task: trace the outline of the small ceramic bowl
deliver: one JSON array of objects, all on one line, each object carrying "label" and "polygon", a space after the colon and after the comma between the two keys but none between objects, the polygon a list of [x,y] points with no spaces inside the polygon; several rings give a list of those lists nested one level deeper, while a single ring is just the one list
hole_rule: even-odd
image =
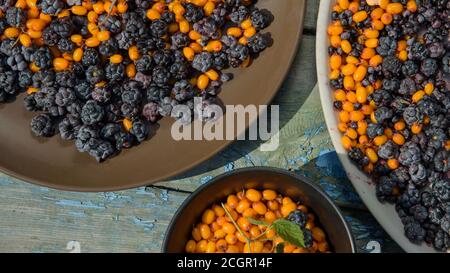
[{"label": "small ceramic bowl", "polygon": [[333,91],[329,85],[329,81],[328,77],[329,73],[328,48],[329,44],[327,28],[331,21],[331,15],[332,7],[335,2],[334,0],[321,0],[320,5],[317,26],[316,50],[318,83],[323,111],[329,132],[333,143],[340,160],[348,176],[359,195],[365,204],[381,225],[392,238],[407,252],[435,252],[434,249],[426,245],[417,245],[410,242],[404,234],[404,228],[402,223],[393,206],[389,204],[383,204],[378,201],[372,181],[368,176],[354,165],[349,158],[346,151],[341,143],[341,139],[342,135],[338,129],[338,116],[333,106]]},{"label": "small ceramic bowl", "polygon": [[184,253],[185,245],[190,238],[192,227],[201,220],[201,216],[203,211],[215,203],[219,203],[225,200],[228,195],[250,188],[263,189],[271,189],[291,198],[302,202],[315,213],[321,225],[327,234],[328,239],[334,252],[343,253],[351,253],[355,252],[355,246],[351,232],[344,218],[339,210],[329,197],[313,184],[306,178],[283,170],[271,168],[256,167],[252,168],[241,169],[221,175],[201,187],[195,192],[184,202],[175,215],[167,230],[162,249],[166,253]]}]

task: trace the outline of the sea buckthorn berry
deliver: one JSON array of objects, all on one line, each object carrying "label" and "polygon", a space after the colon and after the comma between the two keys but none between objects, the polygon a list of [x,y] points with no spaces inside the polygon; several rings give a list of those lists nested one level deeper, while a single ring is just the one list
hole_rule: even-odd
[{"label": "sea buckthorn berry", "polygon": [[214,211],[213,211],[209,209],[207,211],[206,209],[202,216],[202,222],[205,224],[209,225],[216,219]]},{"label": "sea buckthorn berry", "polygon": [[136,74],[136,68],[134,64],[133,63],[126,65],[126,73],[127,77],[132,78],[134,78]]},{"label": "sea buckthorn berry", "polygon": [[25,47],[29,47],[33,44],[32,43],[30,36],[27,34],[23,34],[25,33],[19,35],[19,37],[20,43]]},{"label": "sea buckthorn berry", "polygon": [[416,103],[423,99],[426,94],[425,91],[421,90],[420,90],[413,94],[415,95],[412,96],[412,100],[415,104]]},{"label": "sea buckthorn berry", "polygon": [[208,43],[206,47],[206,50],[210,52],[220,52],[222,50],[222,46],[223,47],[221,42],[217,40],[213,40]]},{"label": "sea buckthorn berry", "polygon": [[366,154],[369,159],[371,163],[375,163],[378,162],[378,158],[379,159],[377,154],[374,149],[370,148],[367,148],[366,150]]},{"label": "sea buckthorn berry", "polygon": [[268,201],[275,200],[277,197],[277,193],[275,191],[271,190],[264,190],[262,193],[262,195],[263,199]]},{"label": "sea buckthorn berry", "polygon": [[389,13],[384,13],[381,18],[381,22],[385,25],[389,25],[391,24],[393,20],[393,16]]},{"label": "sea buckthorn berry", "polygon": [[106,41],[110,39],[110,32],[106,30],[102,30],[104,31],[99,31],[96,36],[97,36],[98,40],[102,42]]},{"label": "sea buckthorn berry", "polygon": [[357,68],[355,64],[351,63],[349,63],[347,64],[343,66],[342,65],[341,71],[344,76],[350,76],[354,74]]},{"label": "sea buckthorn berry", "polygon": [[198,78],[197,83],[197,87],[201,90],[203,90],[207,88],[209,84],[210,80],[208,76],[206,75],[200,75]]},{"label": "sea buckthorn berry", "polygon": [[372,57],[369,61],[369,65],[373,67],[377,67],[378,66],[382,63],[383,59],[380,55],[376,55]]},{"label": "sea buckthorn berry", "polygon": [[128,51],[129,57],[132,61],[136,61],[140,58],[140,54],[138,49],[137,46],[131,46]]},{"label": "sea buckthorn berry", "polygon": [[356,21],[354,22],[359,23],[367,19],[368,17],[368,16],[367,12],[363,10],[364,11],[359,11],[354,14],[353,17],[353,21]]},{"label": "sea buckthorn berry", "polygon": [[228,223],[225,223],[222,227],[224,231],[228,234],[234,234],[236,230],[235,226],[231,223],[227,222]]},{"label": "sea buckthorn berry", "polygon": [[71,12],[76,15],[83,16],[87,14],[88,10],[83,6],[72,6],[71,8]]},{"label": "sea buckthorn berry", "polygon": [[358,138],[358,134],[356,130],[351,128],[348,128],[347,133],[346,131],[346,135],[351,139],[354,140]]},{"label": "sea buckthorn berry", "polygon": [[120,13],[125,13],[128,9],[128,5],[126,1],[119,1],[119,3],[117,5],[117,11]]},{"label": "sea buckthorn berry", "polygon": [[20,32],[18,28],[13,27],[9,27],[4,30],[4,34],[6,37],[7,38],[17,38],[19,36]]},{"label": "sea buckthorn berry", "polygon": [[413,124],[411,127],[411,132],[414,134],[418,134],[422,131],[423,127],[421,124]]},{"label": "sea buckthorn berry", "polygon": [[211,231],[209,226],[205,224],[201,224],[199,228],[200,228],[200,233],[202,238],[206,240],[210,238],[211,234]]},{"label": "sea buckthorn berry", "polygon": [[434,92],[435,88],[433,83],[427,83],[424,88],[424,90],[427,95],[431,95]]},{"label": "sea buckthorn berry", "polygon": [[116,54],[110,57],[110,62],[114,64],[118,64],[122,62],[123,60],[123,59],[122,55],[118,54]]},{"label": "sea buckthorn berry", "polygon": [[399,168],[399,163],[397,159],[389,159],[387,162],[388,167],[392,170],[395,170]]},{"label": "sea buckthorn berry", "polygon": [[387,12],[394,15],[397,14],[399,14],[403,12],[403,5],[400,3],[389,3],[386,8],[386,12]]},{"label": "sea buckthorn berry", "polygon": [[258,191],[254,189],[248,189],[245,195],[247,199],[253,202],[257,202],[261,200],[262,196],[262,194]]},{"label": "sea buckthorn berry", "polygon": [[358,66],[358,67],[353,75],[354,80],[358,82],[361,82],[365,77],[367,73],[367,68],[364,66],[362,65]]},{"label": "sea buckthorn berry", "polygon": [[85,45],[88,47],[96,47],[100,45],[100,40],[96,37],[91,37],[87,39],[86,38]]},{"label": "sea buckthorn berry", "polygon": [[233,209],[236,209],[239,203],[239,202],[238,198],[234,195],[229,195],[227,198],[227,202],[226,204]]},{"label": "sea buckthorn berry", "polygon": [[161,14],[156,10],[152,9],[148,9],[146,15],[148,19],[153,21],[154,20],[160,19],[161,18]]},{"label": "sea buckthorn berry", "polygon": [[396,144],[401,145],[405,144],[405,137],[401,134],[397,133],[393,135],[392,139]]},{"label": "sea buckthorn berry", "polygon": [[291,212],[295,211],[297,206],[296,204],[292,202],[292,203],[287,204],[283,204],[281,208],[281,212],[284,217],[287,217]]},{"label": "sea buckthorn berry", "polygon": [[264,203],[257,201],[259,202],[254,202],[252,205],[253,210],[260,215],[265,215],[266,211],[267,213],[267,208],[264,204]]},{"label": "sea buckthorn berry", "polygon": [[256,28],[252,27],[245,29],[243,35],[245,36],[243,37],[249,38],[253,37],[256,33]]},{"label": "sea buckthorn berry", "polygon": [[252,28],[252,21],[249,19],[245,19],[247,20],[242,21],[240,27],[245,30],[246,29],[250,28],[251,26]]},{"label": "sea buckthorn berry", "polygon": [[335,70],[339,69],[342,63],[342,57],[336,54],[330,57],[330,67],[333,69],[337,69]]},{"label": "sea buckthorn berry", "polygon": [[210,16],[213,12],[215,8],[215,4],[211,1],[207,1],[205,5],[203,5],[203,9],[205,13],[206,16]]},{"label": "sea buckthorn berry", "polygon": [[375,38],[371,39],[367,39],[365,43],[365,46],[368,48],[377,48],[379,43],[379,40]]},{"label": "sea buckthorn berry", "polygon": [[343,40],[341,43],[341,48],[344,52],[348,54],[349,53],[352,51],[352,47],[351,43],[347,40]]},{"label": "sea buckthorn berry", "polygon": [[87,17],[88,21],[92,23],[96,23],[99,17],[99,15],[94,11],[89,11],[87,15]]},{"label": "sea buckthorn berry", "polygon": [[242,29],[237,27],[232,27],[228,29],[227,30],[227,35],[232,36],[237,38],[241,37],[243,33],[242,34]]},{"label": "sea buckthorn berry", "polygon": [[374,144],[377,146],[381,146],[385,144],[388,140],[388,137],[384,135],[380,136],[378,136],[374,138]]},{"label": "sea buckthorn berry", "polygon": [[53,63],[55,70],[59,71],[67,69],[69,67],[69,63],[66,59],[62,58],[55,58],[53,61]]}]

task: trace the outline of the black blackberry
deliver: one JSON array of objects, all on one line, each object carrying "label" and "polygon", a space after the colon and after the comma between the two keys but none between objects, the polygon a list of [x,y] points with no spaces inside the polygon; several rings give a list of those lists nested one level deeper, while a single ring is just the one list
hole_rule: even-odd
[{"label": "black blackberry", "polygon": [[403,113],[403,117],[406,123],[411,126],[415,124],[419,124],[422,123],[424,117],[423,114],[418,107],[412,105],[406,108]]},{"label": "black blackberry", "polygon": [[208,71],[212,66],[213,65],[213,61],[212,54],[207,52],[203,52],[201,53],[196,55],[191,65],[192,65],[193,68],[199,71],[204,73]]},{"label": "black blackberry", "polygon": [[156,65],[167,66],[168,66],[173,63],[173,59],[172,52],[169,50],[158,50],[154,52],[153,56],[153,60]]},{"label": "black blackberry", "polygon": [[31,112],[40,111],[41,109],[37,104],[35,98],[35,94],[34,93],[27,95],[24,99],[24,106],[26,110]]},{"label": "black blackberry", "polygon": [[175,83],[173,88],[172,93],[175,99],[180,102],[192,99],[194,96],[194,89],[190,82],[186,80],[182,80]]},{"label": "black blackberry", "polygon": [[185,79],[189,77],[191,71],[190,69],[190,65],[187,63],[183,61],[179,61],[174,63],[170,66],[170,72],[173,78],[180,80]]},{"label": "black blackberry", "polygon": [[103,119],[104,115],[104,110],[102,106],[98,105],[96,101],[92,100],[90,100],[86,102],[82,109],[81,116],[81,118],[82,122],[87,125],[91,125],[95,124],[99,122]]},{"label": "black blackberry", "polygon": [[131,134],[135,136],[138,142],[142,142],[146,140],[148,138],[149,134],[149,127],[147,123],[141,120],[137,119],[138,120],[133,121],[132,127],[130,131]]},{"label": "black blackberry", "polygon": [[413,76],[419,71],[419,67],[416,63],[416,62],[411,60],[407,60],[402,66],[401,70],[403,74],[405,77],[409,77]]},{"label": "black blackberry", "polygon": [[95,48],[86,48],[83,53],[82,60],[82,64],[85,66],[91,66],[96,65],[100,63],[100,56],[98,52]]},{"label": "black blackberry", "polygon": [[218,37],[218,26],[216,22],[213,18],[207,17],[197,22],[193,25],[193,29],[203,36],[208,37],[213,39]]},{"label": "black blackberry", "polygon": [[98,162],[102,162],[104,161],[113,155],[114,155],[115,151],[113,146],[109,141],[99,140],[95,139],[94,141],[91,140],[89,144],[89,152],[88,150],[89,155],[95,158]]},{"label": "black blackberry", "polygon": [[20,87],[25,88],[26,88],[32,85],[32,81],[33,73],[28,69],[26,69],[18,73],[18,82]]},{"label": "black blackberry", "polygon": [[382,123],[389,120],[393,117],[394,113],[393,110],[387,107],[381,107],[377,109],[374,114],[377,121],[377,122]]},{"label": "black blackberry", "polygon": [[415,164],[419,163],[421,159],[421,152],[419,147],[415,144],[411,143],[406,143],[400,150],[399,158],[398,159],[401,164],[408,167]]},{"label": "black blackberry", "polygon": [[27,62],[31,62],[31,60],[32,56],[37,49],[37,48],[32,46],[28,47],[22,46],[19,48],[21,49],[21,53],[24,58]]},{"label": "black blackberry", "polygon": [[94,127],[86,125],[82,125],[79,129],[77,135],[76,133],[76,138],[75,145],[79,152],[87,152],[89,149],[89,142],[93,139],[97,139],[99,136],[99,132]]},{"label": "black blackberry", "polygon": [[164,36],[167,32],[168,25],[165,21],[161,20],[153,20],[150,26],[150,30],[154,37],[160,37]]},{"label": "black blackberry", "polygon": [[142,114],[147,120],[151,122],[155,122],[161,117],[158,110],[159,109],[159,105],[157,103],[153,102],[150,102],[144,106],[143,109]]},{"label": "black blackberry", "polygon": [[248,45],[252,52],[256,54],[261,52],[265,50],[270,44],[271,43],[271,39],[268,33],[264,34],[258,33],[257,34],[253,36],[248,39]]},{"label": "black blackberry", "polygon": [[420,194],[416,187],[410,183],[402,194],[398,199],[398,204],[402,206],[403,208],[408,209],[415,205],[420,203]]},{"label": "black blackberry", "polygon": [[92,87],[91,86],[88,82],[84,81],[83,81],[79,83],[74,87],[74,89],[75,93],[78,98],[83,100],[87,100],[90,98],[91,94]]},{"label": "black blackberry", "polygon": [[118,64],[108,63],[105,68],[105,73],[106,79],[107,79],[112,82],[118,82],[124,79],[125,75],[125,66],[122,64]]},{"label": "black blackberry", "polygon": [[235,68],[239,67],[249,56],[249,49],[245,46],[240,44],[236,44],[228,49],[227,51],[228,57],[228,61],[231,66]]},{"label": "black blackberry", "polygon": [[129,88],[124,88],[121,97],[123,102],[128,104],[135,105],[141,102],[142,100],[142,91],[139,87],[139,83],[132,81],[126,86]]},{"label": "black blackberry", "polygon": [[190,44],[190,39],[187,34],[181,32],[177,32],[171,36],[171,48],[174,49],[182,49]]},{"label": "black blackberry", "polygon": [[162,86],[166,85],[169,81],[170,77],[170,73],[165,67],[161,66],[156,66],[153,70],[152,74],[153,82],[158,85],[161,86]]},{"label": "black blackberry", "polygon": [[150,85],[146,91],[146,97],[149,102],[158,102],[162,101],[165,97],[169,96],[170,92],[170,87],[168,86],[163,86],[153,85],[154,84]]},{"label": "black blackberry", "polygon": [[115,136],[123,131],[122,128],[122,126],[116,123],[108,123],[100,129],[100,136],[102,139],[111,141],[115,140]]},{"label": "black blackberry", "polygon": [[44,137],[50,137],[54,135],[55,131],[54,125],[52,121],[52,118],[47,114],[40,114],[40,115],[33,117],[30,124],[32,132],[37,136]]},{"label": "black blackberry", "polygon": [[76,45],[69,39],[67,38],[62,38],[60,39],[59,40],[57,46],[60,51],[63,52],[69,53],[73,51],[74,50]]},{"label": "black blackberry", "polygon": [[41,0],[38,5],[39,8],[41,8],[42,12],[49,15],[55,16],[59,14],[65,7],[65,3],[61,0]]},{"label": "black blackberry", "polygon": [[118,53],[118,44],[116,40],[117,39],[108,39],[108,40],[101,43],[98,49],[101,55],[108,57],[109,57],[117,53]]},{"label": "black blackberry", "polygon": [[69,105],[73,103],[76,99],[76,95],[73,89],[65,87],[60,87],[55,97],[55,103],[59,106],[64,107]]},{"label": "black blackberry", "polygon": [[148,75],[141,72],[137,72],[134,78],[134,80],[140,83],[143,89],[147,89],[150,85],[152,81],[151,75]]},{"label": "black blackberry", "polygon": [[34,64],[38,67],[42,69],[46,69],[52,67],[52,62],[53,58],[50,49],[49,49],[45,47],[41,47],[33,54],[31,59]]},{"label": "black blackberry", "polygon": [[133,45],[134,41],[134,40],[130,35],[129,33],[124,31],[125,32],[121,32],[116,35],[115,38],[117,41],[118,46],[120,49],[127,50]]},{"label": "black blackberry", "polygon": [[109,102],[112,96],[110,89],[109,90],[108,86],[98,86],[94,88],[91,94],[92,99],[97,102],[103,104]]},{"label": "black blackberry", "polygon": [[399,149],[397,145],[393,142],[389,140],[388,142],[387,142],[379,148],[378,153],[379,157],[386,160],[391,159],[397,158],[399,154]]},{"label": "black blackberry", "polygon": [[11,55],[12,53],[12,51],[15,46],[15,39],[5,39],[0,42],[0,52],[7,56]]},{"label": "black blackberry", "polygon": [[20,27],[24,26],[27,20],[27,16],[26,11],[20,8],[12,7],[6,10],[6,14],[5,16],[7,23],[11,26],[19,28]]},{"label": "black blackberry", "polygon": [[295,211],[290,213],[286,219],[300,226],[302,229],[305,228],[308,217],[304,212],[299,210],[295,210]]},{"label": "black blackberry", "polygon": [[222,70],[228,68],[229,65],[228,60],[227,54],[224,52],[214,52],[212,56],[213,60],[213,67],[218,70]]},{"label": "black blackberry", "polygon": [[439,67],[437,62],[435,59],[429,58],[424,59],[421,64],[420,70],[425,76],[429,77],[435,74]]},{"label": "black blackberry", "polygon": [[53,86],[55,81],[55,73],[51,70],[44,69],[46,70],[41,70],[33,74],[33,87],[38,87],[36,88],[45,87]]},{"label": "black blackberry", "polygon": [[76,117],[71,115],[67,115],[59,124],[58,126],[58,130],[60,135],[63,140],[74,140],[82,124],[79,118]]},{"label": "black blackberry", "polygon": [[63,71],[61,72],[57,72],[55,75],[55,82],[61,87],[68,87],[73,88],[76,84],[77,82],[75,74],[70,71]]},{"label": "black blackberry", "polygon": [[99,16],[98,22],[101,29],[107,30],[114,34],[117,34],[121,32],[122,30],[122,23],[120,19],[117,16],[105,14],[103,14]]},{"label": "black blackberry", "polygon": [[419,223],[413,220],[405,224],[405,236],[411,241],[415,243],[419,243],[423,242],[425,235],[426,232],[425,231]]},{"label": "black blackberry", "polygon": [[183,15],[186,20],[191,23],[194,23],[200,20],[204,17],[204,13],[202,8],[190,3],[185,3],[187,4],[184,4],[185,11],[184,15]]},{"label": "black blackberry", "polygon": [[376,50],[380,55],[384,57],[392,55],[396,53],[397,47],[397,43],[396,39],[392,38],[388,36],[383,36],[379,38],[379,45],[376,49]]},{"label": "black blackberry", "polygon": [[105,72],[102,68],[101,66],[97,65],[93,66],[91,66],[87,68],[86,73],[86,79],[89,83],[94,84],[98,83],[105,79]]},{"label": "black blackberry", "polygon": [[52,27],[56,34],[63,38],[69,38],[73,32],[74,30],[74,26],[72,20],[68,17],[62,17],[64,18],[59,18],[55,20],[53,20],[49,27]]},{"label": "black blackberry", "polygon": [[270,17],[272,17],[271,13],[267,10],[261,9],[263,10],[256,9],[252,11],[251,16],[252,23],[255,28],[259,29],[263,29],[269,26],[271,22],[272,18]]},{"label": "black blackberry", "polygon": [[7,95],[16,95],[19,91],[17,84],[16,85],[18,78],[17,80],[18,75],[17,72],[13,71],[6,71],[2,73],[0,73],[0,90],[1,90],[5,93],[5,97]]},{"label": "black blackberry", "polygon": [[178,105],[178,102],[170,97],[165,97],[159,104],[159,106],[158,110],[160,115],[164,117],[167,117],[172,115],[173,108],[177,105]]},{"label": "black blackberry", "polygon": [[136,71],[144,73],[152,72],[151,71],[153,67],[153,60],[151,56],[149,55],[145,55],[140,58],[140,59],[136,61],[135,65],[136,67]]},{"label": "black blackberry", "polygon": [[394,200],[393,197],[393,193],[395,186],[396,188],[396,183],[391,178],[384,176],[379,179],[379,180],[376,185],[375,189],[376,191],[376,195],[379,201],[383,202],[388,201],[386,202],[391,202]]}]

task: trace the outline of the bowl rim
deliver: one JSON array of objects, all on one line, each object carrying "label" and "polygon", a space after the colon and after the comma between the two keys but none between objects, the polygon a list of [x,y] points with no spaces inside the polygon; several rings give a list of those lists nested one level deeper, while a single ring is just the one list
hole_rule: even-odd
[{"label": "bowl rim", "polygon": [[312,182],[306,177],[299,174],[282,169],[273,167],[268,167],[258,166],[256,167],[249,167],[237,169],[219,175],[213,178],[209,181],[201,186],[186,198],[177,210],[171,220],[166,230],[161,248],[163,253],[168,253],[167,249],[169,242],[169,238],[175,227],[175,222],[180,218],[182,213],[192,201],[194,199],[207,188],[214,186],[214,184],[227,177],[248,172],[269,172],[289,176],[300,182],[307,185],[317,192],[319,196],[325,200],[333,209],[341,221],[344,226],[346,235],[351,247],[351,253],[356,253],[356,245],[353,234],[348,223],[345,218],[340,209],[334,202],[322,189]]},{"label": "bowl rim", "polygon": [[[333,145],[350,181],[353,185],[365,205],[390,237],[405,251],[414,253],[427,252],[437,253],[438,252],[425,243],[418,245],[411,242],[407,239],[403,232],[403,226],[393,205],[379,202],[374,193],[373,180],[354,165],[348,157],[346,151],[340,142],[342,135],[337,128],[337,117],[336,112],[331,106],[330,102],[332,91],[329,85],[328,78],[329,71],[328,62],[328,54],[326,50],[328,43],[327,29],[330,18],[330,11],[332,4],[336,0],[321,0],[320,2],[316,34],[316,66],[318,82],[318,87],[321,99],[322,109],[327,126]],[[397,225],[402,224],[401,228]],[[389,218],[385,216],[391,215]],[[392,215],[395,215],[394,219]]]}]

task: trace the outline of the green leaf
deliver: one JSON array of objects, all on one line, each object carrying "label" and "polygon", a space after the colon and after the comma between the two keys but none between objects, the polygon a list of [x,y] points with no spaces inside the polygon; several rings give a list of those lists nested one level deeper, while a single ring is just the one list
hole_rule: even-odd
[{"label": "green leaf", "polygon": [[247,219],[251,224],[261,226],[270,226],[270,224],[264,221],[257,220],[251,217],[247,217]]},{"label": "green leaf", "polygon": [[273,223],[273,227],[278,235],[286,241],[298,247],[305,247],[304,244],[304,236],[303,232],[299,226],[285,219],[279,219]]},{"label": "green leaf", "polygon": [[276,247],[276,253],[284,253],[284,249],[285,243],[279,243]]}]

